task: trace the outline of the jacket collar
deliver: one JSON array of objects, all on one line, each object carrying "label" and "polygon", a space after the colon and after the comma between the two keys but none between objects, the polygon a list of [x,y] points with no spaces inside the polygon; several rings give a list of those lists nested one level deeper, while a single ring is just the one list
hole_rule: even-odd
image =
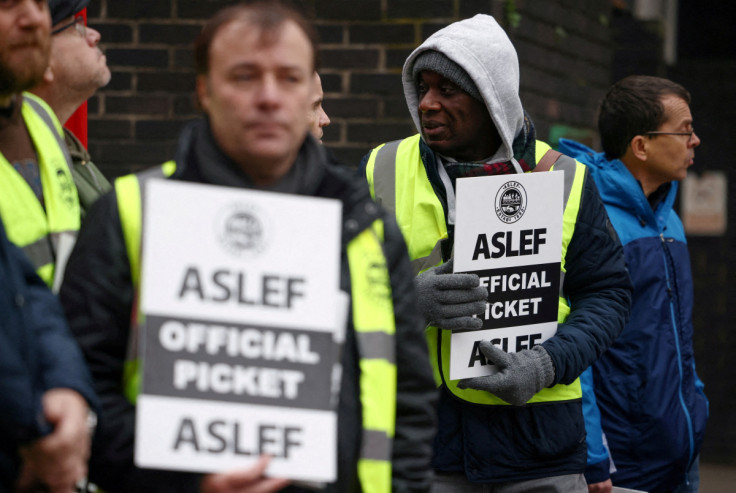
[{"label": "jacket collar", "polygon": [[[381,215],[380,210],[371,199],[367,184],[345,166],[337,165],[324,147],[309,134],[300,148],[295,164],[286,176],[272,187],[263,190],[335,199],[340,200],[343,206],[343,232],[342,243],[346,244]],[[175,156],[177,166],[172,178],[186,181],[241,188],[256,189],[251,180],[229,157],[224,154],[214,140],[207,119],[200,119],[187,124],[180,135]]]},{"label": "jacket collar", "polygon": [[180,135],[175,156],[177,168],[174,178],[216,185],[307,195],[313,195],[323,176],[326,161],[325,150],[308,134],[298,152],[295,163],[283,178],[271,186],[259,187],[254,184],[249,176],[222,151],[215,141],[207,118],[188,123]]}]

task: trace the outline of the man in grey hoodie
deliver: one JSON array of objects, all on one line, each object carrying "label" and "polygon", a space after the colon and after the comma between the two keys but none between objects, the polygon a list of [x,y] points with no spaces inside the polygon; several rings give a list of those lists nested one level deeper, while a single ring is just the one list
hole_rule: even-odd
[{"label": "man in grey hoodie", "polygon": [[[491,16],[480,15],[447,26],[430,37],[409,56],[404,65],[402,78],[406,100],[419,134],[376,147],[364,160],[365,173],[375,199],[394,214],[405,236],[416,275],[416,280],[436,381],[440,389],[438,433],[434,445],[435,492],[484,491],[492,484],[494,492],[510,493],[523,491],[588,492],[584,478],[586,450],[579,375],[609,346],[623,328],[629,314],[631,287],[620,244],[611,227],[597,191],[584,165],[560,155],[535,138],[534,125],[522,107],[519,95],[519,68],[515,49],[499,24]],[[478,330],[483,322],[473,316],[484,312],[489,293],[475,274],[453,274],[452,259],[455,218],[455,180],[459,178],[546,170],[551,166],[565,173],[561,291],[556,334],[541,344],[509,354],[485,340],[479,344],[486,359],[500,370],[494,375],[462,380],[449,380],[449,343],[452,330]]]}]

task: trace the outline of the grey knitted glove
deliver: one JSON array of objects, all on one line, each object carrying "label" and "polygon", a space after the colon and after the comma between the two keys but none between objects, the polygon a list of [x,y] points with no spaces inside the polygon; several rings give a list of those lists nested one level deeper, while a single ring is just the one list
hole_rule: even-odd
[{"label": "grey knitted glove", "polygon": [[503,400],[515,406],[522,406],[538,392],[542,389],[551,385],[554,380],[555,374],[554,365],[547,351],[540,345],[535,346],[530,350],[524,350],[514,353],[508,353],[486,341],[481,341],[480,348],[488,362],[498,366],[499,372],[493,375],[465,379],[458,381],[458,387],[462,389],[467,388],[486,391],[494,394]]},{"label": "grey knitted glove", "polygon": [[485,312],[488,289],[479,285],[479,278],[476,274],[452,273],[452,260],[446,263],[432,268],[417,276],[415,282],[418,298],[418,304],[427,324],[431,324],[443,329],[481,329],[483,321],[471,316]]}]

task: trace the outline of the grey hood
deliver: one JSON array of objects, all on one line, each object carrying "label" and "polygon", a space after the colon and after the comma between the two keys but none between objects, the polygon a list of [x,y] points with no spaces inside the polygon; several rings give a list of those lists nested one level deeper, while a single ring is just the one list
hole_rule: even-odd
[{"label": "grey hood", "polygon": [[519,96],[519,66],[516,51],[505,32],[493,17],[483,14],[479,14],[471,18],[453,23],[432,35],[409,55],[403,67],[402,80],[406,101],[417,130],[422,133],[418,113],[418,101],[417,85],[412,75],[414,63],[418,55],[427,50],[432,50],[442,53],[459,65],[467,72],[478,88],[493,121],[502,139],[502,146],[494,156],[494,160],[510,161],[513,156],[512,144],[515,137],[523,130],[523,110]]}]

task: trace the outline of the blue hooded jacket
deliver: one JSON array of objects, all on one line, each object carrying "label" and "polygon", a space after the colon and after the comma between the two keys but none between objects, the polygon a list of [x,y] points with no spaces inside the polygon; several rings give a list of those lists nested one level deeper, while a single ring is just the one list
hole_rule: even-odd
[{"label": "blue hooded jacket", "polygon": [[701,449],[708,412],[708,403],[695,370],[692,338],[693,284],[684,228],[673,208],[678,182],[669,183],[669,189],[653,211],[639,183],[620,160],[610,160],[577,142],[560,138],[559,150],[589,166],[612,224],[620,238],[634,289],[630,319],[620,336],[594,365],[594,384],[602,424],[617,471],[611,476],[615,485],[658,493],[668,491],[685,480],[686,474]]},{"label": "blue hooded jacket", "polygon": [[593,367],[591,366],[580,375],[580,379],[583,396],[582,401],[582,408],[586,432],[587,460],[585,472],[585,478],[588,485],[608,480],[615,467],[610,457],[604,434],[601,428],[601,421],[600,412],[596,402],[593,378]]}]

